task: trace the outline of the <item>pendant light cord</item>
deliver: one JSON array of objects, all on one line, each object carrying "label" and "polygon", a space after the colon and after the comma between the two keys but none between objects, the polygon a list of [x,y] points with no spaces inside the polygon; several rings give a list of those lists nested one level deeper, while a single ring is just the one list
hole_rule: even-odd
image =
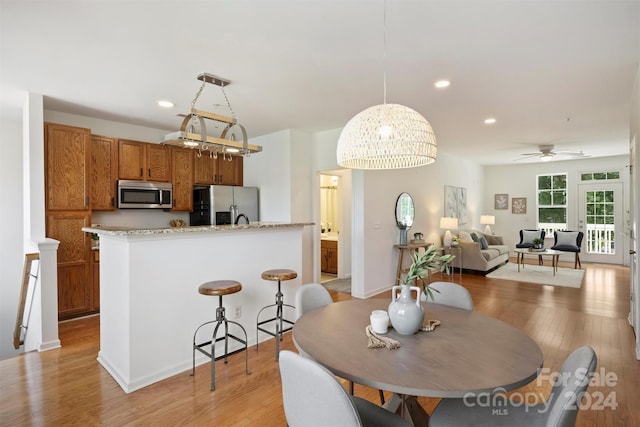
[{"label": "pendant light cord", "polygon": [[384,0],[383,3],[383,102],[386,106],[386,97],[387,93],[386,80],[386,69],[387,57],[386,59],[387,54],[386,27],[386,0]]}]

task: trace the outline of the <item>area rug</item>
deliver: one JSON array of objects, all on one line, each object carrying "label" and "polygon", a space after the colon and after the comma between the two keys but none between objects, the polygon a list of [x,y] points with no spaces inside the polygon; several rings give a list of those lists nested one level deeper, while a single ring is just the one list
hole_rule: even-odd
[{"label": "area rug", "polygon": [[578,269],[563,268],[559,267],[554,277],[551,266],[542,266],[527,264],[518,271],[518,264],[510,262],[484,277],[495,279],[503,279],[531,283],[558,286],[577,288],[581,287],[584,276],[584,270]]},{"label": "area rug", "polygon": [[336,279],[328,281],[322,283],[327,289],[339,292],[351,294],[351,279],[349,278],[347,279]]}]

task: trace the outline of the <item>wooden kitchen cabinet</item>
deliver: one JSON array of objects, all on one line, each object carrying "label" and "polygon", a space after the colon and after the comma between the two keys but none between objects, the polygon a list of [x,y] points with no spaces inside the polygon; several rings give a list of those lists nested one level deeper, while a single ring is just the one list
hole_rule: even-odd
[{"label": "wooden kitchen cabinet", "polygon": [[338,252],[337,241],[329,240],[321,240],[321,271],[328,273],[337,274],[338,270]]},{"label": "wooden kitchen cabinet", "polygon": [[224,159],[218,155],[218,166],[219,184],[222,185],[243,186],[243,156],[231,156],[231,162],[228,156]]},{"label": "wooden kitchen cabinet", "polygon": [[146,144],[146,165],[147,175],[146,180],[151,181],[158,181],[167,182],[171,181],[170,153],[168,147],[160,144]]},{"label": "wooden kitchen cabinet", "polygon": [[47,211],[82,210],[88,210],[90,193],[89,172],[91,145],[91,131],[87,129],[49,123],[45,123],[45,193]]},{"label": "wooden kitchen cabinet", "polygon": [[193,175],[194,165],[194,154],[193,150],[174,147],[171,147],[172,180],[173,202],[172,211],[191,211],[193,207],[193,189],[194,179]]},{"label": "wooden kitchen cabinet", "polygon": [[57,256],[58,294],[58,319],[65,319],[95,312],[93,289],[92,264],[90,257],[90,238],[81,228],[91,225],[90,199],[92,195],[91,188],[92,139],[90,130],[58,124],[45,123],[45,217],[46,236],[60,241]]},{"label": "wooden kitchen cabinet", "polygon": [[196,154],[194,165],[194,183],[197,185],[224,185],[243,186],[243,156],[231,156],[231,162],[228,156],[225,159],[221,154],[214,158],[207,153],[203,153],[199,158]]},{"label": "wooden kitchen cabinet", "polygon": [[118,139],[118,173],[119,179],[153,181],[167,182],[171,181],[170,152],[167,146],[123,139]]},{"label": "wooden kitchen cabinet", "polygon": [[113,211],[116,207],[116,188],[118,176],[118,157],[117,140],[114,138],[92,135],[91,140],[91,162],[90,166],[91,186],[91,209],[98,211]]},{"label": "wooden kitchen cabinet", "polygon": [[46,215],[47,236],[60,242],[57,254],[58,266],[58,316],[60,320],[66,319],[96,312],[99,306],[94,294],[94,290],[92,270],[92,262],[90,242],[90,234],[83,232],[81,228],[91,226],[91,213],[79,211],[77,212],[57,212]]}]

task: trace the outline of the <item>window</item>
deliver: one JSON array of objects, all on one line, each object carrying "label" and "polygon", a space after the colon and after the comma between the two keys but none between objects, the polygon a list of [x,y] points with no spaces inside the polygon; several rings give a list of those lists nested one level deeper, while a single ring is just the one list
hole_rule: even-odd
[{"label": "window", "polygon": [[567,226],[567,173],[561,174],[537,175],[537,207],[538,219],[537,228],[544,229],[547,235],[553,235],[554,230],[564,230]]},{"label": "window", "polygon": [[597,172],[581,173],[581,181],[602,180],[616,180],[620,179],[620,171],[608,171],[604,172]]}]

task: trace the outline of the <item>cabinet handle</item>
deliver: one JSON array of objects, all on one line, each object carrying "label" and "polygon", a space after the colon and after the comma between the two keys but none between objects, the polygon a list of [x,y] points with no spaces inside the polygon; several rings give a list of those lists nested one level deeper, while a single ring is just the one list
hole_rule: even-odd
[{"label": "cabinet handle", "polygon": [[173,207],[177,206],[176,205],[176,201],[177,200],[173,199]]},{"label": "cabinet handle", "polygon": [[152,169],[148,168],[148,175],[150,179],[151,177],[151,170]]},{"label": "cabinet handle", "polygon": [[143,168],[140,168],[140,175],[138,176],[143,177]]},{"label": "cabinet handle", "polygon": [[111,199],[111,207],[114,207],[115,205],[115,200],[113,196]]}]

